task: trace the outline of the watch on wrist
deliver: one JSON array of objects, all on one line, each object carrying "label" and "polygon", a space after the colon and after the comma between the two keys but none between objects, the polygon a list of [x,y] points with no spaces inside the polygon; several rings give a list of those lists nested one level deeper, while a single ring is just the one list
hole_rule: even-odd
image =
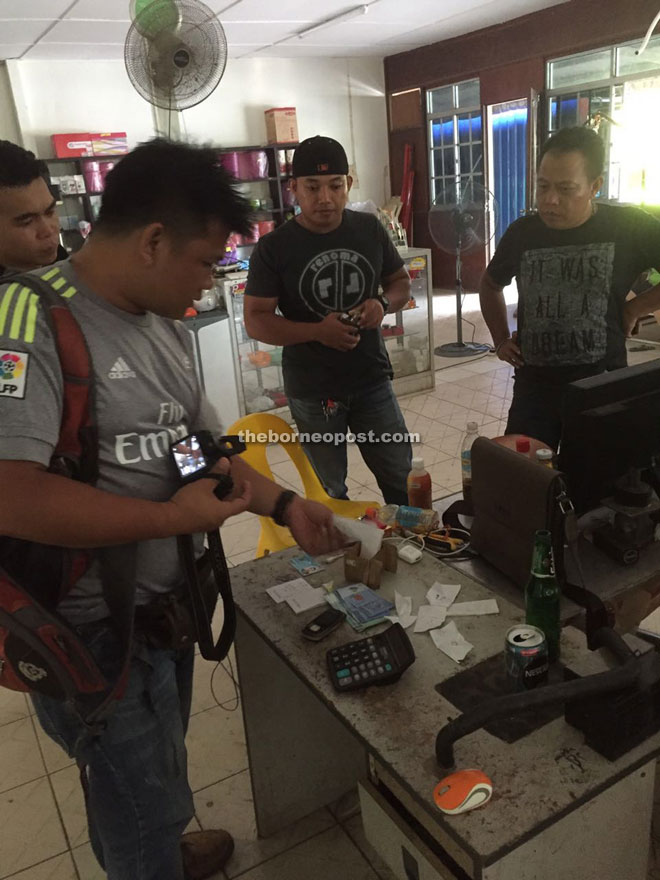
[{"label": "watch on wrist", "polygon": [[292,490],[283,490],[278,497],[270,516],[278,526],[285,527],[286,523],[284,520],[284,516],[289,505],[296,496],[296,492]]},{"label": "watch on wrist", "polygon": [[386,295],[379,293],[375,296],[382,306],[384,310],[384,314],[388,313],[390,306],[390,302]]}]

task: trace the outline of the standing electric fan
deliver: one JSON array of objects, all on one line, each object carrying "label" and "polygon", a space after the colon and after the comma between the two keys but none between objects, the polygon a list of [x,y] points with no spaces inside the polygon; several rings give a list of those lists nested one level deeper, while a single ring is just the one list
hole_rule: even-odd
[{"label": "standing electric fan", "polygon": [[464,293],[462,283],[462,256],[484,248],[494,234],[496,206],[495,200],[491,193],[471,177],[458,177],[446,180],[437,193],[428,217],[428,227],[434,243],[445,252],[455,255],[456,277],[456,307],[457,329],[456,341],[439,346],[434,349],[435,354],[444,357],[464,357],[485,352],[490,349],[490,345],[463,341],[462,308]]}]

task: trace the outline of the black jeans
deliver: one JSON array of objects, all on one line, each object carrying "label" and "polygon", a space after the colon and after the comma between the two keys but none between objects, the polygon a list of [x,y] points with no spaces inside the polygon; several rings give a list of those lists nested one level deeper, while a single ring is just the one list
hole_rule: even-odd
[{"label": "black jeans", "polygon": [[516,375],[514,383],[514,390],[505,433],[510,434],[523,434],[542,441],[550,448],[557,450],[561,436],[563,399],[566,385],[552,385],[541,383]]}]

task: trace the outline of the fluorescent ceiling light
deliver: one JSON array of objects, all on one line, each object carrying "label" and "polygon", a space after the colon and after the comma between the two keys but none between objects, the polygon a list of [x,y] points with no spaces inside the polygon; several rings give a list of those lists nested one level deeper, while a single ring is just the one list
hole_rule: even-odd
[{"label": "fluorescent ceiling light", "polygon": [[320,22],[302,30],[297,33],[298,38],[301,39],[310,34],[332,25],[347,21],[365,14],[368,12],[369,4],[362,4],[345,12]]}]

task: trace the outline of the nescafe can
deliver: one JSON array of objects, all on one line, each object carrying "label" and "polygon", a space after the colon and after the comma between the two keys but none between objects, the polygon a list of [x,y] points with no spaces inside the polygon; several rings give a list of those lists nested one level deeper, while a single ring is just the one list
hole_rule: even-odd
[{"label": "nescafe can", "polygon": [[549,664],[546,639],[542,630],[532,625],[524,624],[519,624],[510,628],[506,634],[505,641],[505,661],[507,678],[512,691],[525,691],[547,682]]}]

